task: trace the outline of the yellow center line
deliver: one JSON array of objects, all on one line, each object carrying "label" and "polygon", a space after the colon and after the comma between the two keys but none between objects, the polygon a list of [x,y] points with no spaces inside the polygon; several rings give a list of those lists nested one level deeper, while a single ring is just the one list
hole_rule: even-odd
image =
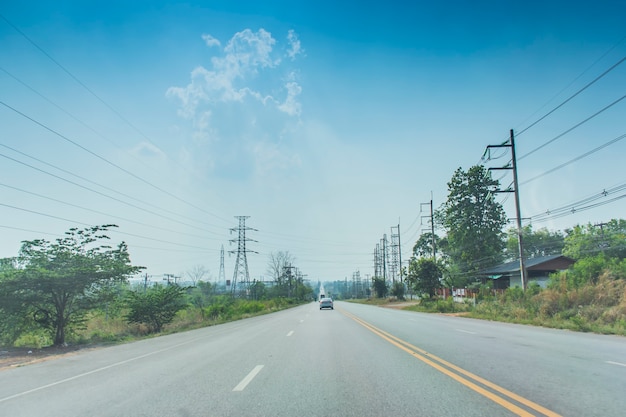
[{"label": "yellow center line", "polygon": [[[460,383],[500,405],[510,411],[519,416],[534,416],[525,410],[501,397],[477,385],[473,382],[459,375],[459,373],[515,401],[543,414],[548,417],[561,417],[560,415],[544,407],[499,386],[436,356],[380,329],[349,313],[342,309],[341,312],[388,342]],[[451,369],[458,373],[451,372]]]}]

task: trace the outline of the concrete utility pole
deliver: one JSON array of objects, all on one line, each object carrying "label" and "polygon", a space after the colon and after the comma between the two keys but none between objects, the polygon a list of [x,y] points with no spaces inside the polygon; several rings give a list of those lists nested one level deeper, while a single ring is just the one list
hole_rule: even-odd
[{"label": "concrete utility pole", "polygon": [[222,244],[221,248],[220,257],[220,266],[218,280],[219,285],[223,284],[226,285],[225,273],[224,260],[224,247]]},{"label": "concrete utility pole", "polygon": [[511,165],[497,168],[489,168],[489,170],[513,170],[513,190],[509,189],[505,190],[496,190],[495,193],[504,192],[513,192],[515,197],[516,217],[518,240],[518,245],[520,264],[520,275],[523,290],[527,290],[527,272],[525,266],[524,252],[522,230],[522,219],[520,207],[519,188],[518,181],[516,155],[513,129],[511,129],[509,141],[499,145],[488,145],[486,152],[489,152],[491,148],[511,148]]}]

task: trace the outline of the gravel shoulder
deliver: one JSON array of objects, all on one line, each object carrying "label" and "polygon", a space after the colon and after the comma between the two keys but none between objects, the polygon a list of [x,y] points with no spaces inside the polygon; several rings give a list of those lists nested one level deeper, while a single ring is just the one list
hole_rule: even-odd
[{"label": "gravel shoulder", "polygon": [[56,347],[52,346],[39,349],[29,348],[12,348],[0,347],[0,371],[12,368],[31,364],[54,359],[64,356],[76,354],[80,351],[97,348],[97,346],[78,346]]}]

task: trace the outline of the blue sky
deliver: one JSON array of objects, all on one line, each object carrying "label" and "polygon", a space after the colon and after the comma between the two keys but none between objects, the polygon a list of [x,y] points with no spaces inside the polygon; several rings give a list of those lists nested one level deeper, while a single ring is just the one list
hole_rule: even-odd
[{"label": "blue sky", "polygon": [[[1,156],[0,257],[16,256],[21,241],[38,238],[54,239],[71,227],[110,223],[120,225],[113,238],[128,242],[133,260],[158,280],[163,273],[182,274],[202,264],[217,278],[220,246],[233,251],[229,229],[237,226],[234,216],[247,215],[251,239],[248,260],[252,279],[266,275],[268,253],[288,250],[308,279],[332,280],[372,273],[374,246],[400,221],[404,260],[426,223],[419,208],[432,197],[437,207],[447,198],[447,183],[458,166],[466,169],[479,162],[487,145],[503,143],[511,128],[520,132],[626,56],[623,2],[521,2],[497,1],[397,2],[393,1],[239,2],[38,2],[36,6],[2,0],[0,10],[0,152]],[[522,216],[532,218],[532,225],[558,231],[576,224],[623,218],[625,198],[585,211],[581,200],[626,183],[623,166],[626,147],[625,104],[621,101],[565,135],[560,135],[624,95],[626,64],[621,64],[544,120],[517,136]],[[542,218],[537,215],[570,205],[575,208],[568,216]],[[515,217],[512,198],[500,195],[509,216]],[[235,258],[226,256],[226,276],[231,279]],[[486,166],[501,166],[508,161],[505,155]],[[625,194],[616,190],[599,203]],[[504,187],[512,181],[509,174],[501,179]],[[562,165],[557,171],[532,179]]]}]

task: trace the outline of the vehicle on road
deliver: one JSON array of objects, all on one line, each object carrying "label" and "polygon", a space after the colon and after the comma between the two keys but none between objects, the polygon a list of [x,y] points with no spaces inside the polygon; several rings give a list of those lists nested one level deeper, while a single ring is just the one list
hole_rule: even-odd
[{"label": "vehicle on road", "polygon": [[327,298],[322,298],[320,301],[320,310],[324,309],[325,308],[329,308],[332,310],[334,310],[333,300],[331,298],[325,297]]}]

